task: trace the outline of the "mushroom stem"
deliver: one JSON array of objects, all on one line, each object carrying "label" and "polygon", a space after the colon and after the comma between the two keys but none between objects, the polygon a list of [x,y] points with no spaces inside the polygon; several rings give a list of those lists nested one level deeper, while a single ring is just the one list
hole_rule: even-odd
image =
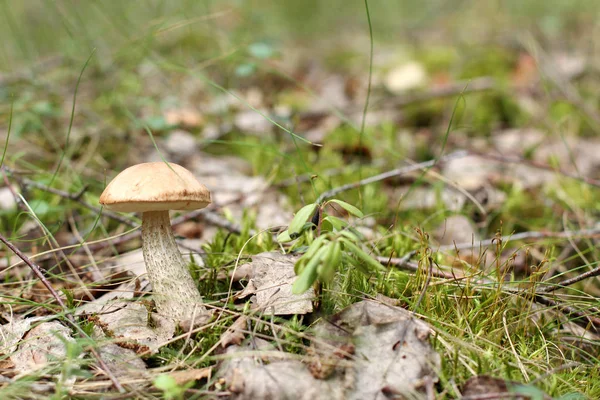
[{"label": "mushroom stem", "polygon": [[169,211],[149,211],[142,214],[142,230],[143,254],[149,278],[153,288],[154,298],[159,314],[179,320],[191,319],[195,309],[197,315],[207,312],[202,303],[202,298],[194,282],[187,266],[178,248],[171,228]]}]

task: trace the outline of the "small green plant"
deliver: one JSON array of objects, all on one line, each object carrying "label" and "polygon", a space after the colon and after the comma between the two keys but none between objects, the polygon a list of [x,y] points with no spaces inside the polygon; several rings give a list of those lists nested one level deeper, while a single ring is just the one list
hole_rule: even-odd
[{"label": "small green plant", "polygon": [[361,243],[365,239],[359,232],[351,227],[348,222],[325,212],[328,206],[333,207],[337,205],[356,217],[362,218],[363,214],[357,207],[336,199],[332,199],[321,204],[313,203],[306,205],[299,210],[289,225],[288,229],[279,234],[278,241],[283,243],[298,240],[295,246],[298,251],[305,251],[295,264],[295,272],[298,277],[294,283],[293,288],[293,293],[303,293],[317,280],[324,282],[331,281],[340,265],[351,265],[366,274],[374,270],[386,270],[383,266],[364,250]]},{"label": "small green plant", "polygon": [[184,385],[179,385],[176,380],[172,376],[165,374],[161,374],[154,379],[153,384],[156,388],[162,391],[162,395],[163,399],[172,400],[179,399],[183,399],[185,394],[186,390],[193,386],[193,382],[189,382]]}]

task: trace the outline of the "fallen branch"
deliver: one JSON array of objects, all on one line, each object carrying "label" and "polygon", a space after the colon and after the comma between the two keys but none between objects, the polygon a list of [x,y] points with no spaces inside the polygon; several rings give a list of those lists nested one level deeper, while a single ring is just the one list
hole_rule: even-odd
[{"label": "fallen branch", "polygon": [[362,180],[337,187],[329,190],[321,194],[316,201],[317,204],[321,204],[326,200],[333,197],[342,192],[361,187],[373,183],[419,170],[432,167],[439,163],[445,162],[450,160],[467,156],[468,152],[460,150],[438,158],[416,164],[402,167],[369,177]]},{"label": "fallen branch", "polygon": [[491,153],[484,153],[472,150],[469,150],[469,153],[483,158],[490,159],[503,163],[512,164],[523,164],[538,169],[558,173],[569,178],[581,181],[592,186],[600,187],[600,180],[595,179],[583,176],[558,168],[539,162],[518,156],[509,156]]},{"label": "fallen branch", "polygon": [[600,276],[600,267],[596,267],[596,268],[572,278],[566,279],[555,284],[550,284],[547,286],[537,289],[535,293],[549,293],[574,284],[581,281],[586,279],[592,277]]},{"label": "fallen branch", "polygon": [[[65,199],[73,201],[94,212],[103,215],[132,227],[136,227],[140,224],[133,219],[91,204],[83,200],[82,197],[85,192],[85,188],[76,193],[71,193],[61,190],[49,187],[45,185],[26,178],[22,178],[13,173],[10,169],[6,168],[7,172],[10,172],[13,177],[24,187],[32,187],[50,193],[57,195]],[[172,225],[177,225],[194,218],[200,216],[206,221],[212,225],[226,229],[231,232],[239,234],[242,230],[239,226],[227,220],[214,211],[209,209],[201,209],[186,214],[173,219]]]},{"label": "fallen branch", "polygon": [[[420,269],[418,264],[410,261],[409,259],[401,258],[393,258],[381,256],[377,256],[375,259],[383,265],[393,266],[402,269],[414,272],[418,272]],[[432,266],[431,271],[430,269],[431,276],[439,278],[448,279],[452,279],[452,280],[460,278],[452,274],[439,270],[434,270]]]},{"label": "fallen branch", "polygon": [[[455,250],[464,250],[484,247],[496,244],[498,240],[503,243],[514,241],[534,239],[555,239],[577,237],[584,237],[589,238],[597,236],[600,236],[600,228],[596,228],[573,231],[550,232],[538,231],[531,231],[497,237],[478,241],[439,246],[433,251],[443,252]],[[409,261],[416,253],[416,249],[405,254],[397,260]]]},{"label": "fallen branch", "polygon": [[441,86],[434,87],[424,91],[391,98],[387,98],[383,100],[387,106],[400,107],[404,107],[437,99],[458,96],[458,95],[478,92],[490,90],[497,88],[497,83],[492,77],[479,77],[471,80],[452,83]]}]

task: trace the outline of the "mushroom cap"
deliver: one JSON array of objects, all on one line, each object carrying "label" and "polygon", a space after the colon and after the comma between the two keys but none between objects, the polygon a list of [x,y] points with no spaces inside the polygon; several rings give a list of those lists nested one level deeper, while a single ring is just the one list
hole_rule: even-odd
[{"label": "mushroom cap", "polygon": [[191,172],[178,164],[162,162],[151,162],[138,164],[125,169],[110,182],[100,197],[99,202],[104,205],[110,210],[122,212],[136,212],[178,210],[190,210],[203,208],[211,203],[210,192],[206,187],[197,180]]}]

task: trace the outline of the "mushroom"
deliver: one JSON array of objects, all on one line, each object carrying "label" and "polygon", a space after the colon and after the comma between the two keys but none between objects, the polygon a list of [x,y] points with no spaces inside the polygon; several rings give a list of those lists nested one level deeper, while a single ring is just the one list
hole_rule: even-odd
[{"label": "mushroom", "polygon": [[205,314],[206,310],[202,303],[202,298],[176,243],[170,224],[169,210],[190,210],[203,208],[211,203],[209,190],[196,179],[190,171],[177,164],[162,162],[152,162],[134,165],[124,170],[113,179],[105,189],[99,200],[107,209],[120,212],[142,212],[142,248],[149,278],[152,285],[156,306],[159,314],[181,321],[190,319],[194,312]]}]

